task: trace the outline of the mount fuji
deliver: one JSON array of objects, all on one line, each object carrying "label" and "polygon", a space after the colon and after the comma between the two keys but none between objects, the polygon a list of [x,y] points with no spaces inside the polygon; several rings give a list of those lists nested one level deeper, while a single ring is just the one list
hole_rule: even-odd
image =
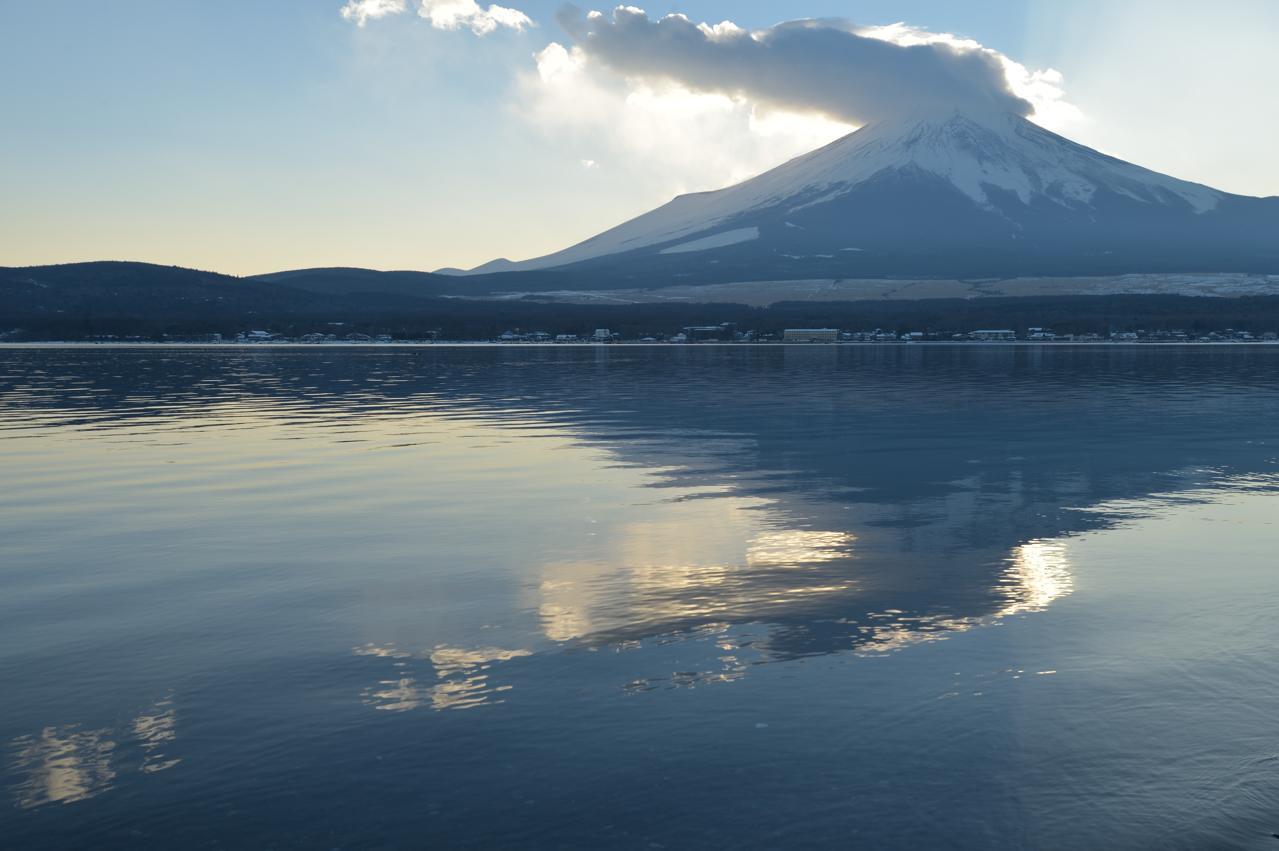
[{"label": "mount fuji", "polygon": [[1119,275],[1131,273],[1279,272],[1279,199],[1239,196],[1153,172],[1077,144],[1016,115],[950,112],[905,116],[873,123],[824,147],[742,183],[721,190],[680,196],[663,206],[560,252],[521,262],[498,260],[461,274],[540,272],[536,277],[601,287],[702,283],[917,276],[972,277]]}]

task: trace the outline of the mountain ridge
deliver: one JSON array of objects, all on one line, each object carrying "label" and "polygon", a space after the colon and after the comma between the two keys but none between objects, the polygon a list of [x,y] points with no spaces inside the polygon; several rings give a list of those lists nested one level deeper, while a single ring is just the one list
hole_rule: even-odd
[{"label": "mountain ridge", "polygon": [[608,277],[619,275],[618,265],[658,278],[725,280],[726,265],[743,280],[924,275],[1124,274],[1136,272],[1279,271],[1279,198],[1241,196],[1156,172],[1091,149],[1009,113],[976,118],[956,112],[943,115],[920,115],[873,124],[739,184],[715,191],[688,194],[559,252],[520,262],[492,261],[466,274],[578,270]]}]

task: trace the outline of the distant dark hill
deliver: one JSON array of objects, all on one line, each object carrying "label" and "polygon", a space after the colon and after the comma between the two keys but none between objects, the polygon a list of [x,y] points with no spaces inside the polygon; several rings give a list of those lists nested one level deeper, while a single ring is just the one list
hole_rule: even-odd
[{"label": "distant dark hill", "polygon": [[196,288],[237,284],[240,278],[215,272],[140,262],[118,261],[95,261],[39,266],[17,267],[0,267],[0,283],[11,286],[26,285],[41,287],[133,287]]},{"label": "distant dark hill", "polygon": [[336,267],[293,270],[252,276],[246,280],[282,285],[313,293],[340,294],[386,294],[421,298],[463,292],[468,289],[467,284],[447,275],[414,271],[381,271],[357,268]]},{"label": "distant dark hill", "polygon": [[55,312],[132,313],[144,314],[180,308],[187,310],[281,306],[296,300],[297,292],[278,286],[206,271],[134,262],[105,261],[32,267],[0,268],[0,308]]},{"label": "distant dark hill", "polygon": [[512,276],[531,288],[551,288],[560,277],[542,272],[460,278],[415,271],[386,272],[354,268],[305,269],[242,277],[179,267],[134,262],[100,261],[31,267],[0,267],[0,326],[11,325],[15,316],[47,315],[152,318],[163,315],[223,317],[255,314],[334,313],[336,319],[376,311],[422,309],[421,300],[432,302],[443,296],[485,294],[511,288]]},{"label": "distant dark hill", "polygon": [[[261,329],[293,338],[308,334],[387,334],[400,339],[492,340],[508,329],[586,335],[607,327],[629,339],[675,333],[685,326],[733,322],[740,328],[775,334],[788,327],[879,328],[952,332],[984,327],[1023,329],[1033,325],[1054,327],[1057,331],[1104,333],[1111,330],[1164,329],[1220,330],[1230,328],[1261,332],[1279,330],[1279,296],[1216,298],[1157,295],[991,297],[941,300],[777,303],[767,309],[727,303],[558,303],[516,298],[486,300],[435,296],[430,291],[445,287],[483,292],[517,284],[526,290],[551,286],[563,272],[543,271],[453,279],[422,273],[386,273],[352,269],[303,271],[251,278],[140,263],[100,262],[0,269],[0,340],[15,341],[99,339],[103,338],[180,339]],[[410,295],[385,292],[398,283]],[[297,284],[329,288],[319,292]]]},{"label": "distant dark hill", "polygon": [[567,288],[601,288],[646,285],[651,281],[632,272],[602,276],[588,268],[547,271],[469,273],[464,276],[452,274],[447,270],[432,273],[415,271],[381,271],[357,268],[339,267],[292,270],[252,276],[246,280],[278,284],[309,292],[348,295],[391,295],[421,298],[433,298],[445,296],[484,296],[507,292],[539,292]]},{"label": "distant dark hill", "polygon": [[59,329],[59,333],[75,338],[92,334],[126,332],[153,336],[170,330],[214,332],[293,317],[309,317],[345,321],[377,312],[383,314],[399,309],[412,300],[390,294],[358,296],[312,292],[283,284],[177,267],[141,263],[107,261],[34,267],[0,268],[0,332],[17,327]]}]

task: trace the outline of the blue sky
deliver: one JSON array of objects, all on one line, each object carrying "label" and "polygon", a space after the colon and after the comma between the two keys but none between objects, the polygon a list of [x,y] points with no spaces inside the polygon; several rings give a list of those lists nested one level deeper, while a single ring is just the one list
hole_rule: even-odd
[{"label": "blue sky", "polygon": [[[120,0],[112,3],[0,0],[0,74],[13,84],[0,88],[0,265],[131,258],[244,274],[307,266],[336,265],[426,269],[557,250],[686,191],[715,188],[774,164],[846,129],[807,115],[772,116],[752,105],[648,90],[576,66],[550,80],[551,59],[567,57],[573,43],[554,21],[559,2],[503,0],[534,23],[520,30],[500,26],[480,37],[466,27],[442,30],[411,11],[356,24],[339,14],[345,0]],[[798,17],[839,17],[867,26],[897,22],[972,39],[1034,71],[1056,69],[1060,96],[1074,111],[1046,123],[1060,133],[1149,167],[1245,194],[1279,194],[1276,37],[1279,33],[1279,3],[1257,0],[1217,2],[1063,0],[730,2],[639,3],[653,16],[680,11],[695,20],[757,28]]]}]

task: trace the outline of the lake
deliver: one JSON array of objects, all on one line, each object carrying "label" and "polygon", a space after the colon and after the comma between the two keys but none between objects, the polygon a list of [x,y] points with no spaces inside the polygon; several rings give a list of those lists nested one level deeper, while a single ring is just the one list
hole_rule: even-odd
[{"label": "lake", "polygon": [[1279,849],[1279,347],[990,346],[98,347],[0,347],[0,846],[18,848],[842,848]]}]

